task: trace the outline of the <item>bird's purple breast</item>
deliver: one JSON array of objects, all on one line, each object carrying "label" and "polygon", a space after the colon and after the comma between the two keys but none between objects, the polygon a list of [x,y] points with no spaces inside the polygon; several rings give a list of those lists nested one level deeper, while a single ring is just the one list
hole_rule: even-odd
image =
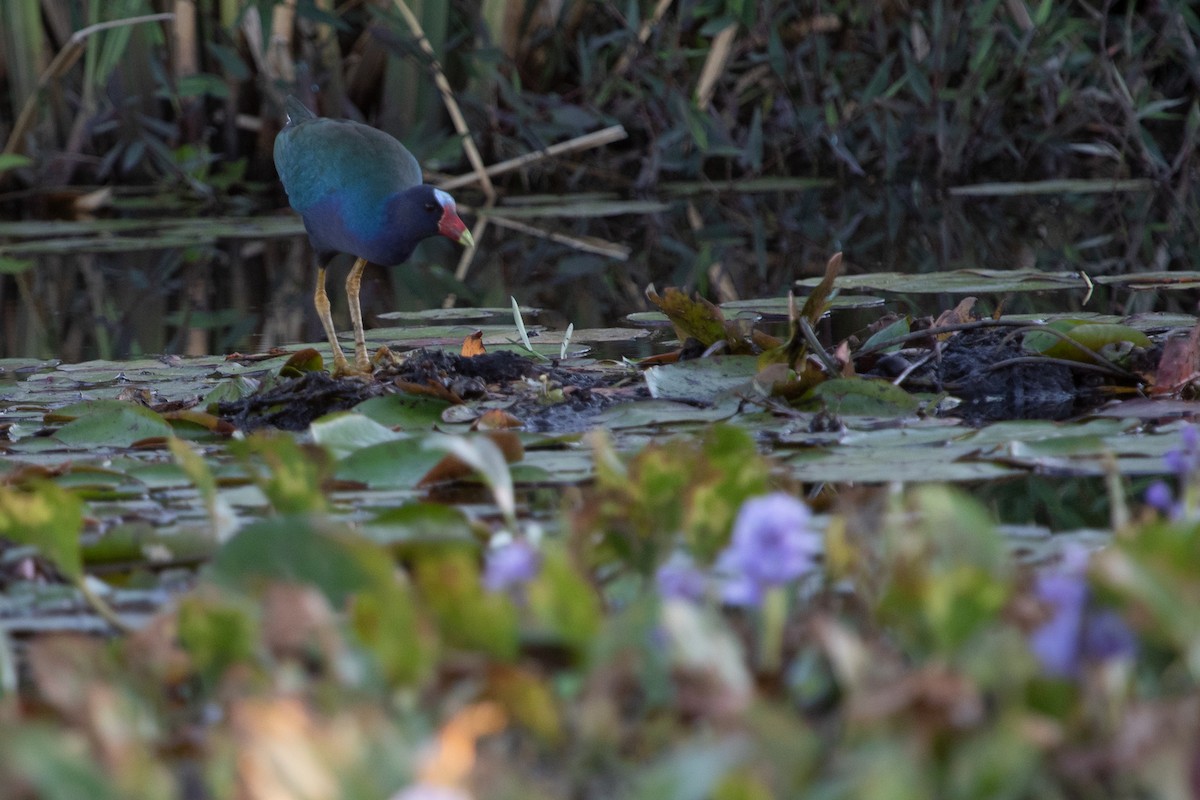
[{"label": "bird's purple breast", "polygon": [[314,248],[322,257],[329,257],[336,253],[346,253],[379,265],[389,266],[401,263],[409,258],[417,242],[408,236],[402,225],[391,223],[388,218],[388,204],[374,204],[373,208],[355,208],[334,194],[306,209],[301,215]]}]

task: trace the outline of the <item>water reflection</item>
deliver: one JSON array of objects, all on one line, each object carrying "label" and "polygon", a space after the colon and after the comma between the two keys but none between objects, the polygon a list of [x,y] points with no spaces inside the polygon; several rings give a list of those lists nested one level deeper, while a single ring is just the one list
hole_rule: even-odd
[{"label": "water reflection", "polygon": [[[1086,269],[1091,275],[1188,265],[1182,243],[1196,232],[1156,224],[1157,197],[1150,193],[992,198],[939,197],[916,184],[882,192],[856,186],[830,190],[709,193],[673,201],[663,213],[591,218],[536,219],[537,225],[578,237],[592,237],[629,246],[633,255],[624,262],[493,225],[489,226],[464,285],[453,279],[456,252],[439,242],[428,242],[405,267],[368,269],[362,299],[368,324],[381,312],[438,307],[452,293],[461,305],[507,306],[510,294],[525,304],[546,308],[580,328],[617,324],[627,313],[645,308],[644,286],[678,285],[726,296],[783,296],[794,280],[819,274],[831,251],[844,249],[848,271],[928,271],[962,268]],[[255,351],[323,338],[310,302],[315,270],[297,219],[274,214],[247,220],[174,219],[150,232],[115,228],[128,219],[98,221],[91,230],[51,228],[36,234],[21,222],[0,222],[0,266],[12,273],[14,258],[33,262],[25,271],[0,276],[0,355],[7,357],[55,357],[70,361],[164,353],[194,354]],[[1022,296],[1018,302],[1062,310],[1079,298]],[[1144,311],[1153,298],[1125,298],[1113,313]],[[339,328],[349,326],[344,306],[334,306]],[[1192,311],[1193,299],[1170,300]],[[902,299],[897,310],[911,310]]]}]

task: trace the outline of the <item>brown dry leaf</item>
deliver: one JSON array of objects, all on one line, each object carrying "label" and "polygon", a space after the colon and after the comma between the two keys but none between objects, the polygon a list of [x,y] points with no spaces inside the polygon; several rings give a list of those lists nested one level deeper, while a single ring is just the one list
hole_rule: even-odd
[{"label": "brown dry leaf", "polygon": [[839,251],[832,256],[827,263],[824,275],[820,283],[815,287],[805,301],[799,313],[800,317],[807,319],[811,326],[815,326],[829,308],[829,298],[833,291],[835,280],[840,272],[843,260],[843,253]]},{"label": "brown dry leaf", "polygon": [[343,648],[335,615],[324,594],[311,587],[297,584],[276,583],[269,585],[263,596],[263,620],[262,629],[264,643],[276,658],[307,658],[314,650],[319,652],[326,665],[336,664]]},{"label": "brown dry leaf", "polygon": [[92,687],[101,682],[103,673],[102,645],[98,640],[75,634],[58,634],[39,637],[30,642],[27,659],[34,684],[43,700],[66,719],[78,721],[84,712],[88,694]]},{"label": "brown dry leaf", "polygon": [[[945,326],[962,324],[973,320],[971,311],[977,300],[974,296],[964,297],[953,309],[944,311],[938,316],[933,325],[934,329]],[[943,341],[953,336],[955,332],[939,334],[939,340]]]},{"label": "brown dry leaf", "polygon": [[421,384],[396,379],[393,384],[400,393],[422,396],[428,396],[454,404],[463,404],[462,398],[441,384],[431,381],[429,383]]},{"label": "brown dry leaf", "polygon": [[841,364],[841,377],[846,378],[851,378],[855,376],[855,370],[848,340],[843,340],[837,347],[834,354],[835,359]]},{"label": "brown dry leaf", "polygon": [[460,353],[464,357],[473,357],[486,354],[486,350],[483,343],[483,334],[482,330],[476,330],[465,338],[462,344]]},{"label": "brown dry leaf", "polygon": [[821,616],[814,620],[813,632],[831,666],[838,683],[847,691],[856,691],[865,683],[871,664],[871,655],[866,645],[857,633],[830,617]]},{"label": "brown dry leaf", "polygon": [[109,685],[97,683],[89,687],[83,709],[97,758],[112,773],[118,775],[129,773],[140,766],[145,767],[149,753],[142,740],[148,728],[148,717],[131,698]]},{"label": "brown dry leaf", "polygon": [[726,321],[719,307],[702,298],[691,298],[678,289],[669,286],[662,297],[656,293],[653,287],[647,287],[646,297],[669,318],[679,340],[684,343],[690,338],[699,342],[706,348],[724,340],[727,348],[726,352],[737,355],[756,354],[762,350],[778,346],[780,341],[769,335],[754,331],[744,332],[739,324]]},{"label": "brown dry leaf", "polygon": [[638,361],[638,366],[643,367],[659,366],[667,364],[673,364],[679,362],[680,351],[674,351],[655,355],[644,358]]},{"label": "brown dry leaf", "polygon": [[755,386],[760,387],[768,392],[772,391],[775,386],[783,384],[787,381],[790,375],[791,371],[787,365],[782,363],[773,363],[759,370],[753,380]]},{"label": "brown dry leaf", "polygon": [[914,716],[916,721],[937,730],[968,728],[983,720],[984,710],[982,696],[973,681],[943,665],[931,664],[922,668],[863,692],[852,699],[848,714],[849,719],[868,726],[875,724],[884,719],[903,714]]},{"label": "brown dry leaf", "polygon": [[1173,789],[1190,785],[1194,793],[1200,756],[1200,747],[1197,743],[1200,732],[1200,704],[1195,697],[1156,702],[1145,702],[1135,705],[1125,714],[1112,747],[1112,761],[1119,774],[1138,774],[1152,795],[1166,797],[1173,795]]},{"label": "brown dry leaf", "polygon": [[0,475],[0,486],[21,486],[32,482],[50,479],[69,473],[72,467],[69,460],[55,465],[21,464],[14,466],[11,470]]},{"label": "brown dry leaf", "polygon": [[147,623],[127,636],[121,644],[124,659],[137,670],[141,670],[155,682],[171,687],[179,685],[193,675],[192,660],[179,644],[178,617],[176,612],[160,612]]},{"label": "brown dry leaf", "polygon": [[[419,488],[443,482],[458,480],[474,474],[474,469],[455,456],[448,454],[439,461],[418,483]],[[507,463],[512,464],[524,459],[524,448],[518,435],[510,431],[496,430],[484,432],[502,452]]]},{"label": "brown dry leaf", "polygon": [[465,782],[474,766],[476,758],[476,743],[480,738],[500,732],[508,725],[508,718],[499,703],[485,701],[468,706],[458,711],[442,726],[435,744],[425,756],[418,770],[420,783],[445,786],[460,786]]},{"label": "brown dry leaf", "polygon": [[231,436],[237,430],[235,426],[222,418],[194,408],[159,413],[169,422],[186,422],[220,435]]},{"label": "brown dry leaf", "polygon": [[524,421],[501,409],[491,409],[486,412],[476,419],[472,425],[472,430],[482,431],[515,429],[524,427]]},{"label": "brown dry leaf", "polygon": [[320,726],[299,699],[282,698],[246,698],[233,703],[229,709],[229,721],[236,749],[237,791],[235,800],[332,800],[341,796],[334,766],[327,763],[325,750],[319,737]]},{"label": "brown dry leaf", "polygon": [[227,355],[224,360],[228,362],[253,363],[272,359],[290,352],[286,348],[280,347],[273,347],[266,352],[254,354],[244,354],[237,352]]},{"label": "brown dry leaf", "polygon": [[719,308],[703,298],[691,298],[677,288],[668,287],[662,296],[658,295],[652,286],[646,289],[646,297],[670,319],[677,337],[682,342],[692,337],[707,347],[721,340],[729,341],[728,324]]},{"label": "brown dry leaf", "polygon": [[1200,323],[1198,323],[1188,337],[1175,337],[1166,341],[1158,364],[1153,386],[1151,390],[1152,394],[1171,394],[1179,391],[1200,376]]}]

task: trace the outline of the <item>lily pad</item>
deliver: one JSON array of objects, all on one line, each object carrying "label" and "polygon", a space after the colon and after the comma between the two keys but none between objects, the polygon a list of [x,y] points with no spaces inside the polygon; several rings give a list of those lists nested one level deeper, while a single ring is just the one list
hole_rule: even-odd
[{"label": "lily pad", "polygon": [[812,389],[806,396],[806,401],[818,403],[831,412],[840,415],[850,415],[884,417],[906,416],[915,412],[921,406],[918,399],[887,381],[858,378],[843,378],[824,381]]},{"label": "lily pad", "polygon": [[406,439],[379,443],[353,452],[337,463],[334,476],[341,480],[360,482],[374,488],[414,488],[442,458],[441,453],[424,449],[415,440]]},{"label": "lily pad", "polygon": [[644,374],[651,396],[658,399],[679,400],[698,403],[711,404],[718,396],[744,388],[748,388],[758,370],[756,358],[749,356],[717,356],[652,367],[646,370]]},{"label": "lily pad", "polygon": [[63,444],[80,447],[98,446],[127,447],[137,441],[154,437],[169,437],[172,433],[170,425],[157,413],[140,405],[113,400],[98,400],[77,404],[59,409],[58,414],[65,416],[74,416],[74,419],[55,432],[54,437]]}]

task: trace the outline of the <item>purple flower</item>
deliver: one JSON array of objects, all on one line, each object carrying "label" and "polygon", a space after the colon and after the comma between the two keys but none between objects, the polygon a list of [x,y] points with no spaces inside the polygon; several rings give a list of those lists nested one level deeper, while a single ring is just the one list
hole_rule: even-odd
[{"label": "purple flower", "polygon": [[1180,516],[1181,508],[1175,501],[1175,495],[1165,481],[1154,481],[1150,486],[1146,487],[1146,505],[1163,513],[1167,516],[1173,518]]},{"label": "purple flower", "polygon": [[1084,657],[1091,660],[1101,660],[1131,656],[1137,650],[1137,639],[1120,615],[1110,609],[1094,610],[1085,617],[1082,645]]},{"label": "purple flower", "polygon": [[763,588],[784,584],[799,577],[812,569],[821,547],[821,536],[811,528],[811,515],[804,503],[782,492],[746,500],[736,518],[730,543],[719,555],[716,562],[716,569],[725,579],[722,592],[724,601],[733,605],[755,605],[760,602]]},{"label": "purple flower", "polygon": [[1181,440],[1185,451],[1195,454],[1200,450],[1200,431],[1194,426],[1188,423],[1181,431]]},{"label": "purple flower", "polygon": [[1030,648],[1046,672],[1059,677],[1070,677],[1078,673],[1080,658],[1080,645],[1085,606],[1088,598],[1088,588],[1082,576],[1068,573],[1042,573],[1035,581],[1034,592],[1038,599],[1051,608],[1053,616],[1030,635]]},{"label": "purple flower", "polygon": [[697,567],[687,555],[677,552],[658,568],[656,575],[656,585],[661,596],[665,599],[680,599],[694,602],[702,600],[706,592],[708,580],[704,572]]},{"label": "purple flower", "polygon": [[1173,514],[1175,510],[1175,504],[1172,489],[1162,480],[1152,483],[1147,489],[1143,498],[1147,504],[1165,514]]},{"label": "purple flower", "polygon": [[1164,463],[1167,469],[1178,476],[1185,477],[1197,472],[1200,467],[1200,431],[1195,426],[1187,425],[1180,431],[1181,448],[1169,451],[1164,456]]},{"label": "purple flower", "polygon": [[540,558],[536,550],[524,540],[516,540],[491,549],[486,553],[483,584],[489,591],[498,592],[521,586],[535,577],[540,567]]},{"label": "purple flower", "polygon": [[1071,678],[1077,676],[1083,663],[1129,656],[1136,650],[1136,638],[1121,617],[1114,610],[1094,608],[1091,602],[1091,592],[1086,580],[1086,554],[1080,550],[1067,552],[1058,570],[1041,572],[1035,580],[1034,593],[1051,610],[1051,617],[1029,636],[1030,649],[1047,673],[1056,677]]}]

